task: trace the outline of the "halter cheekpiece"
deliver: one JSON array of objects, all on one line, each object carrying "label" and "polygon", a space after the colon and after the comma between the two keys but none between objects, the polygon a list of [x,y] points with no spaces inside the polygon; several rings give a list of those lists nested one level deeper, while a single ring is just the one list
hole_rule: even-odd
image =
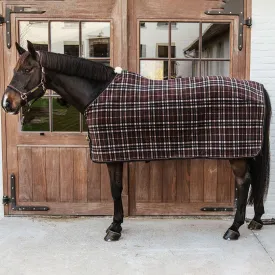
[{"label": "halter cheekpiece", "polygon": [[[34,92],[38,90],[38,89],[42,87],[44,93],[46,92],[45,81],[45,71],[44,67],[41,66],[41,70],[42,74],[40,85],[39,83],[37,86],[30,90],[25,93],[20,90],[12,85],[10,85],[6,86],[13,90],[19,93],[22,101],[24,102],[24,105],[28,104],[29,101],[28,100],[29,95],[30,95]],[[40,54],[38,51],[37,53],[39,57],[39,62],[40,60]],[[39,63],[40,65],[40,62]]]}]

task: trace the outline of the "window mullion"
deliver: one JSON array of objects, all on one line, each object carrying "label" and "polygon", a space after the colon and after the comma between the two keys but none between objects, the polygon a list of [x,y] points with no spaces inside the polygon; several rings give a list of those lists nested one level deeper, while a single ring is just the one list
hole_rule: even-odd
[{"label": "window mullion", "polygon": [[168,43],[168,79],[172,78],[171,77],[171,20],[168,24],[169,28],[168,26],[169,31],[168,36],[169,34]]},{"label": "window mullion", "polygon": [[202,73],[202,22],[200,22],[199,29],[199,74],[201,77]]},{"label": "window mullion", "polygon": [[83,53],[82,45],[81,40],[82,42],[82,32],[81,21],[79,21],[79,57],[82,57]]}]

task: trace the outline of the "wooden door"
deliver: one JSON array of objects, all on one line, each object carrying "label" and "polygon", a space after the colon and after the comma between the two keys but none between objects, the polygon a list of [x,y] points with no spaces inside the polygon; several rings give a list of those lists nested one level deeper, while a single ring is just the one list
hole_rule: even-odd
[{"label": "wooden door", "polygon": [[[192,62],[192,69],[187,73],[198,74],[213,72],[220,66],[210,67],[216,58],[228,63],[226,73],[239,78],[249,77],[249,42],[249,30],[244,33],[244,47],[242,51],[238,51],[238,18],[231,16],[206,16],[203,11],[221,6],[222,1],[197,0],[175,1],[161,0],[115,0],[75,1],[71,0],[57,1],[12,0],[0,2],[0,8],[4,12],[6,7],[23,6],[27,5],[47,12],[43,14],[12,14],[12,41],[19,41],[35,23],[43,21],[48,27],[48,38],[35,41],[37,47],[45,48],[45,41],[47,40],[49,50],[55,50],[57,35],[53,38],[50,33],[52,26],[59,28],[62,21],[64,29],[58,34],[63,35],[69,29],[72,34],[79,30],[79,37],[85,33],[82,24],[97,22],[110,22],[110,36],[106,37],[103,30],[98,29],[98,33],[92,35],[94,40],[83,44],[81,38],[78,43],[67,37],[62,46],[68,54],[85,53],[95,58],[94,52],[98,44],[109,44],[100,48],[99,53],[109,51],[110,57],[100,58],[102,62],[109,62],[113,66],[119,66],[148,76],[156,68],[160,69],[158,77],[177,76],[180,66],[188,60],[177,58],[177,44],[173,39],[174,32],[180,25],[188,22],[197,25],[199,34],[206,33],[207,25],[202,24],[223,23],[213,30],[218,31],[225,30],[229,25],[229,56],[224,59],[221,47],[219,56],[207,60],[207,51],[196,61]],[[89,160],[88,145],[80,117],[80,131],[54,131],[54,124],[50,124],[49,129],[42,128],[37,131],[23,131],[17,116],[6,115],[2,112],[3,161],[4,179],[4,194],[10,196],[10,175],[15,175],[18,206],[41,205],[50,207],[49,212],[23,212],[19,214],[55,214],[110,215],[113,211],[113,205],[110,193],[108,174],[105,165],[94,164]],[[201,211],[201,207],[232,207],[234,200],[234,180],[227,161],[207,160],[174,160],[145,163],[135,163],[125,164],[123,183],[124,187],[123,196],[125,214],[136,215],[176,215],[229,214]],[[6,46],[6,25],[0,25],[0,55],[0,69],[0,83],[2,93],[12,76],[12,70],[18,58],[14,45],[9,50]],[[168,34],[166,41],[157,41],[156,46],[150,54],[143,45],[143,41],[148,42],[140,32],[149,29],[154,21],[159,29]],[[206,45],[202,40],[194,40],[184,46],[185,54],[194,53]],[[64,113],[64,109],[57,108],[52,102],[55,96],[52,92],[49,96],[49,112],[52,116]],[[148,62],[156,59],[166,61],[160,64],[147,66]],[[32,22],[22,31],[19,27],[22,21]],[[4,214],[18,214],[6,205]],[[156,33],[149,33],[149,41],[154,41]],[[246,7],[250,6],[250,0],[246,0]],[[63,121],[69,122],[65,117]]]},{"label": "wooden door", "polygon": [[[78,215],[113,215],[113,202],[111,196],[108,172],[106,165],[95,164],[91,162],[83,117],[71,107],[59,106],[57,96],[53,91],[48,91],[46,97],[40,100],[33,108],[33,117],[29,117],[26,125],[22,126],[18,116],[7,115],[2,112],[4,169],[4,191],[5,195],[11,196],[10,184],[11,174],[15,175],[16,197],[17,205],[24,206],[47,206],[50,210],[46,212],[23,211],[19,214]],[[125,61],[128,57],[119,54],[125,39],[121,34],[125,24],[122,14],[123,12],[122,1],[104,0],[92,1],[78,1],[66,0],[64,1],[13,1],[1,1],[1,9],[8,7],[13,10],[15,6],[29,6],[46,12],[42,14],[13,13],[11,19],[11,29],[12,46],[9,50],[6,44],[6,25],[0,26],[1,30],[0,54],[4,56],[2,67],[6,69],[1,71],[1,92],[7,86],[12,76],[13,69],[18,58],[14,43],[18,40],[24,47],[27,39],[33,42],[37,48],[47,50],[81,56],[116,66],[126,66]],[[124,169],[123,185],[124,183],[123,200],[126,215],[128,212],[128,190],[127,169]],[[5,214],[18,214],[9,206],[5,206]]]},{"label": "wooden door", "polygon": [[[159,79],[181,76],[191,76],[215,74],[220,74],[242,78],[249,77],[248,70],[249,43],[247,43],[249,31],[245,30],[244,45],[242,52],[238,50],[238,38],[239,22],[237,17],[229,16],[209,16],[204,13],[206,10],[220,8],[224,1],[192,0],[183,1],[179,0],[172,1],[164,0],[145,0],[137,1],[131,0],[128,7],[129,15],[129,70],[138,72],[148,77]],[[228,160],[171,160],[146,163],[130,163],[129,168],[130,192],[130,215],[227,215],[233,212],[206,212],[200,210],[206,207],[221,208],[232,208],[234,204],[234,180]],[[224,45],[227,40],[227,49]],[[193,35],[197,32],[197,36]]]}]

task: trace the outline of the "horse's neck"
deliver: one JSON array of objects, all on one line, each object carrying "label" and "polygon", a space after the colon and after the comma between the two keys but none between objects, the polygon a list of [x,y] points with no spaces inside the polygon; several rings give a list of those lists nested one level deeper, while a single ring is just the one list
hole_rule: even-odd
[{"label": "horse's neck", "polygon": [[46,77],[46,88],[53,90],[69,103],[75,107],[79,112],[83,113],[88,105],[100,95],[100,93],[104,91],[107,86],[111,81],[105,82],[97,82],[78,77],[69,76],[57,73],[53,71],[45,69]]}]

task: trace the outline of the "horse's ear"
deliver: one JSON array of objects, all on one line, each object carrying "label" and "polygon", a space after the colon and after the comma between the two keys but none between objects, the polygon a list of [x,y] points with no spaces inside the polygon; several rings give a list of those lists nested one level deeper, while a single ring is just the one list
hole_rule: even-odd
[{"label": "horse's ear", "polygon": [[33,58],[34,59],[36,59],[36,52],[34,46],[31,42],[27,40],[27,46],[28,50]]},{"label": "horse's ear", "polygon": [[23,48],[16,42],[15,44],[16,46],[17,52],[18,50],[19,55],[21,55],[25,52],[27,51]]}]

